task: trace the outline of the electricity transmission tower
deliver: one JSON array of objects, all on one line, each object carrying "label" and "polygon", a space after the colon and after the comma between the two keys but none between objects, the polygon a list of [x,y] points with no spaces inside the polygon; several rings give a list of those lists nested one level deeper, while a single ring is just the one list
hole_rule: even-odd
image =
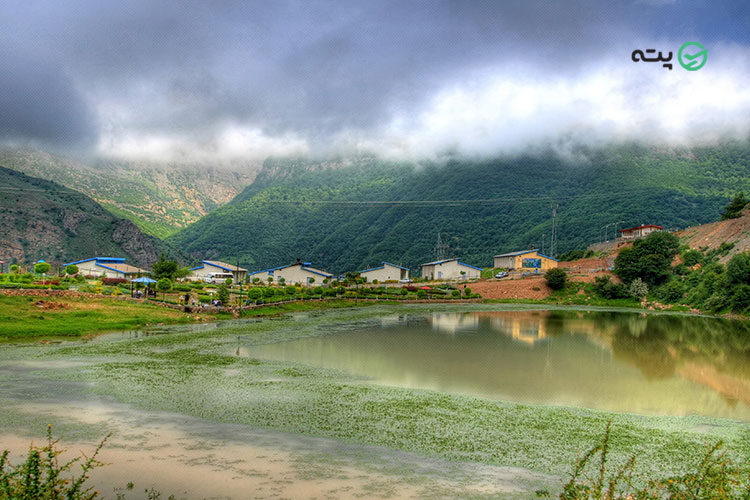
[{"label": "electricity transmission tower", "polygon": [[449,244],[447,242],[443,242],[440,233],[438,233],[436,246],[435,251],[436,260],[445,260],[449,248]]},{"label": "electricity transmission tower", "polygon": [[553,215],[552,231],[549,256],[555,257],[557,250],[557,225],[556,227],[557,212],[559,205],[554,203],[552,206],[552,217]]}]

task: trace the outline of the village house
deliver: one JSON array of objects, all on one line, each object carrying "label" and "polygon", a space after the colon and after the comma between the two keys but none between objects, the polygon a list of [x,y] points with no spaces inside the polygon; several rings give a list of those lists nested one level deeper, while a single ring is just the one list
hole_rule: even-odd
[{"label": "village house", "polygon": [[469,265],[462,262],[457,258],[453,258],[427,263],[421,265],[421,277],[430,280],[452,280],[475,279],[480,278],[482,269],[481,268]]},{"label": "village house", "polygon": [[554,258],[539,253],[538,249],[529,249],[531,250],[520,251],[496,255],[494,258],[494,268],[505,268],[512,271],[529,272],[545,272],[549,269],[558,267],[558,260]]},{"label": "village house", "polygon": [[230,273],[234,283],[239,283],[243,282],[247,274],[247,269],[242,268],[237,266],[218,261],[203,260],[200,266],[192,268],[188,277],[192,279],[198,279],[204,281],[210,280],[214,282],[224,282]]},{"label": "village house", "polygon": [[126,258],[100,257],[96,257],[63,264],[63,269],[71,264],[77,266],[81,275],[86,276],[93,276],[111,278],[132,279],[149,273],[150,271],[126,264],[125,263]]},{"label": "village house", "polygon": [[360,276],[371,283],[375,280],[381,282],[405,280],[409,280],[409,269],[404,267],[398,266],[384,261],[381,266],[376,267],[360,271]]},{"label": "village house", "polygon": [[630,228],[624,229],[620,231],[621,235],[620,238],[625,240],[634,239],[647,236],[650,233],[663,230],[663,226],[653,225],[641,225],[641,226]]},{"label": "village house", "polygon": [[250,274],[250,279],[252,282],[255,278],[259,278],[261,282],[267,282],[269,277],[273,278],[273,282],[289,285],[301,284],[304,285],[321,284],[324,279],[332,279],[334,275],[318,269],[312,268],[310,262],[302,262],[298,259],[297,263],[289,265],[257,271]]}]

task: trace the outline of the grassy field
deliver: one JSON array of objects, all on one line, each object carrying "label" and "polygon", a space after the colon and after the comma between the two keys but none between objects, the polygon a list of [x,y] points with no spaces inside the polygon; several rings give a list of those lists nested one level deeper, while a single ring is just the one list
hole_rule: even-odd
[{"label": "grassy field", "polygon": [[[23,296],[8,296],[0,295],[0,341],[37,337],[73,337],[102,332],[139,328],[160,323],[164,324],[187,323],[195,322],[195,316],[146,302],[139,303],[102,297],[94,299],[88,298]],[[212,319],[211,315],[204,319]]]}]

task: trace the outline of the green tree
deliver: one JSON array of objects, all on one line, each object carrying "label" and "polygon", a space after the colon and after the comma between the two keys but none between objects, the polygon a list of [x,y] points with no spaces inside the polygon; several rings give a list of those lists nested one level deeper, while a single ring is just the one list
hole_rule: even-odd
[{"label": "green tree", "polygon": [[79,271],[79,267],[73,264],[69,264],[65,269],[66,274],[70,275],[74,275],[78,273]]},{"label": "green tree", "polygon": [[691,267],[702,262],[703,257],[699,251],[693,249],[688,249],[681,254],[681,259],[685,265]]},{"label": "green tree", "polygon": [[652,233],[645,238],[635,241],[632,247],[621,249],[615,261],[614,273],[627,284],[640,277],[648,286],[655,286],[667,281],[671,274],[671,264],[679,248],[679,241],[677,237],[667,232],[662,231]]},{"label": "green tree", "polygon": [[156,286],[157,290],[161,291],[163,294],[163,300],[165,300],[166,292],[170,291],[172,288],[172,282],[169,278],[165,277],[160,279],[159,279]]},{"label": "green tree", "polygon": [[555,290],[560,290],[565,288],[567,281],[567,273],[563,269],[559,268],[553,268],[548,270],[545,274],[545,279],[547,284],[550,289]]},{"label": "green tree", "polygon": [[726,274],[729,285],[750,284],[750,253],[744,252],[735,255],[732,257],[727,265]]},{"label": "green tree", "polygon": [[40,262],[34,265],[34,270],[36,274],[43,274],[47,273],[50,269],[51,267],[49,263],[45,262]]},{"label": "green tree", "polygon": [[13,263],[10,267],[11,274],[12,273],[17,273],[19,268],[18,265],[14,264]]},{"label": "green tree", "polygon": [[470,297],[472,295],[472,291],[470,287],[469,289],[468,287],[464,289],[464,295],[468,297]]},{"label": "green tree", "polygon": [[260,299],[263,295],[263,291],[261,288],[253,287],[248,292],[248,298],[251,300],[256,301]]},{"label": "green tree", "polygon": [[164,253],[161,253],[157,261],[153,266],[152,274],[155,279],[159,280],[163,278],[167,278],[171,281],[175,280],[175,276],[178,271],[179,267],[177,262],[173,260],[166,260]]},{"label": "green tree", "polygon": [[749,202],[744,198],[744,194],[741,192],[736,194],[734,198],[725,208],[724,212],[722,213],[721,220],[731,219],[740,217],[742,211]]},{"label": "green tree", "polygon": [[750,285],[742,284],[735,287],[730,303],[733,311],[740,313],[746,313],[750,308]]},{"label": "green tree", "polygon": [[225,284],[228,286],[231,286],[233,282],[233,280],[232,278],[228,278],[225,280]]},{"label": "green tree", "polygon": [[217,294],[217,298],[219,301],[221,306],[225,307],[229,305],[230,299],[230,295],[228,287],[224,284],[222,284],[218,287]]},{"label": "green tree", "polygon": [[420,289],[420,290],[417,291],[417,297],[418,299],[422,299],[426,298],[427,294],[425,290]]}]

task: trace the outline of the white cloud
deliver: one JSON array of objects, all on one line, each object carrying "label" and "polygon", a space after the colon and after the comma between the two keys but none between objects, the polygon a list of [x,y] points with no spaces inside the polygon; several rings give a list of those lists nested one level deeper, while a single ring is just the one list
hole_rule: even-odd
[{"label": "white cloud", "polygon": [[632,140],[656,144],[684,144],[709,143],[727,137],[748,138],[750,133],[750,87],[745,83],[750,70],[750,49],[734,45],[710,47],[708,64],[700,70],[691,73],[679,67],[675,57],[671,71],[656,63],[633,63],[627,50],[576,73],[511,66],[485,68],[454,80],[418,104],[414,103],[393,110],[384,125],[366,129],[343,128],[329,135],[313,138],[303,131],[274,135],[268,134],[257,124],[225,123],[201,130],[199,137],[194,130],[184,131],[171,127],[169,134],[140,129],[131,108],[121,112],[114,104],[99,109],[110,118],[110,126],[104,127],[98,151],[103,155],[172,160],[262,159],[270,155],[329,154],[355,152],[372,152],[392,157],[419,159],[439,156],[445,153],[486,156],[506,152],[518,152],[528,147],[564,142],[594,145],[613,141]]},{"label": "white cloud", "polygon": [[310,148],[303,139],[290,135],[272,137],[265,134],[257,127],[230,124],[222,127],[218,130],[201,137],[187,136],[176,133],[162,134],[152,132],[140,133],[131,131],[103,134],[97,152],[103,156],[128,159],[162,161],[219,162],[238,160],[262,160],[271,155],[278,156],[294,156],[307,154]]},{"label": "white cloud", "polygon": [[[733,46],[720,47],[702,70],[689,72],[681,68],[675,58],[673,70],[664,69],[661,64],[633,63],[627,54],[576,75],[552,76],[540,73],[535,76],[518,69],[500,70],[478,82],[474,78],[452,84],[433,96],[426,108],[417,113],[401,112],[376,135],[361,134],[356,147],[397,156],[419,158],[435,156],[446,152],[481,156],[518,151],[531,145],[554,144],[564,137],[567,141],[594,144],[612,141],[633,140],[648,143],[685,144],[710,143],[726,137],[748,138],[750,131],[750,87],[745,83],[749,73],[750,50]],[[349,133],[346,141],[351,146],[354,141]]]}]

